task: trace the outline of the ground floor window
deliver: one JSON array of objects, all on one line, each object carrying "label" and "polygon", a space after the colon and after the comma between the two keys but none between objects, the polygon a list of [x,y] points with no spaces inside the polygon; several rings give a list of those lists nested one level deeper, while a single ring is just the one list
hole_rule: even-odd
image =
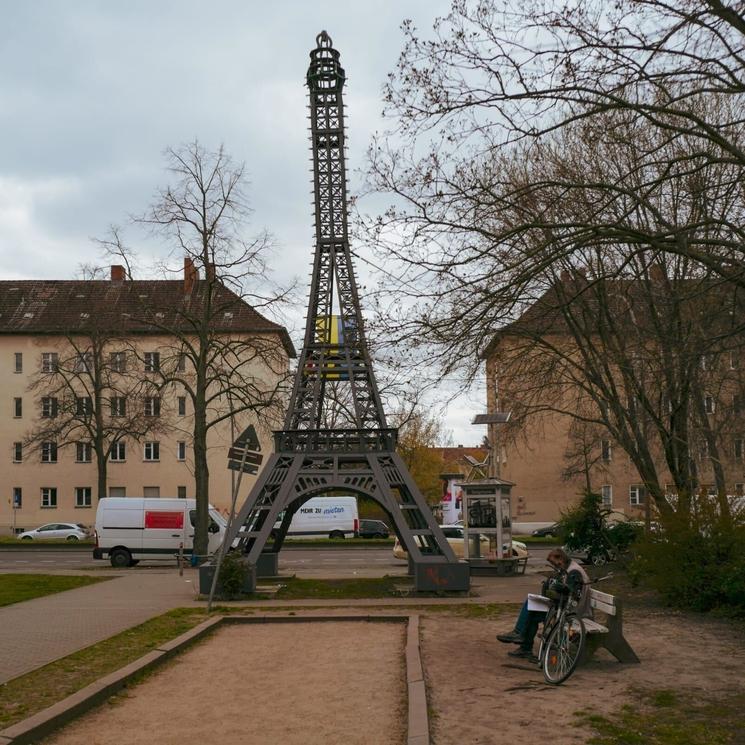
[{"label": "ground floor window", "polygon": [[92,505],[92,487],[88,486],[83,487],[75,487],[75,506],[80,508],[91,507]]},{"label": "ground floor window", "polygon": [[177,494],[178,498],[186,498],[187,494],[187,491],[186,486],[178,486],[177,489]]},{"label": "ground floor window", "polygon": [[41,490],[41,507],[46,508],[57,508],[57,487],[43,487]]},{"label": "ground floor window", "polygon": [[602,502],[603,506],[612,506],[613,501],[612,498],[612,485],[602,485],[601,490]]}]

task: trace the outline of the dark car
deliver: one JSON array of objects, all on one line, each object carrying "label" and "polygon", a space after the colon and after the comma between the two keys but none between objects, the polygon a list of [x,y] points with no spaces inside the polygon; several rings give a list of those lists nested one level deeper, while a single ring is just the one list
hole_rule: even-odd
[{"label": "dark car", "polygon": [[557,537],[560,532],[560,525],[557,523],[552,524],[552,525],[534,530],[531,535],[535,537]]},{"label": "dark car", "polygon": [[389,538],[389,527],[383,522],[378,520],[362,519],[360,522],[358,536],[364,538]]}]

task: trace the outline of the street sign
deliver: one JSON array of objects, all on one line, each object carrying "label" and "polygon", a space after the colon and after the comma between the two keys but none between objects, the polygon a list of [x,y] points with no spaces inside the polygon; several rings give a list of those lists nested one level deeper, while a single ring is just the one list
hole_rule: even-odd
[{"label": "street sign", "polygon": [[235,441],[228,452],[228,469],[255,475],[263,460],[263,455],[260,454],[261,446],[255,430],[254,425],[250,425],[244,431]]}]

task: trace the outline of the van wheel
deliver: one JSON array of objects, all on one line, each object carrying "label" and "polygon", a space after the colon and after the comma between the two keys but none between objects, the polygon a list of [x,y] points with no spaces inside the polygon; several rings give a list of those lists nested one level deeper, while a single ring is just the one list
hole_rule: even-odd
[{"label": "van wheel", "polygon": [[113,550],[110,554],[110,562],[113,568],[124,568],[129,567],[132,560],[131,553],[126,549],[120,549],[122,548]]},{"label": "van wheel", "polygon": [[329,536],[330,539],[343,539],[345,538],[345,534],[343,532],[339,531],[332,531]]}]

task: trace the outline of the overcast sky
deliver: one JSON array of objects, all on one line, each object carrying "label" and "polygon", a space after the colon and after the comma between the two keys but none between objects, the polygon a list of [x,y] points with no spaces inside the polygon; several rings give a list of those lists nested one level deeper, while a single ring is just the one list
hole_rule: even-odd
[{"label": "overcast sky", "polygon": [[[222,143],[233,159],[247,163],[254,228],[270,230],[276,240],[279,272],[291,270],[306,284],[313,248],[305,75],[317,32],[327,29],[347,73],[346,98],[349,189],[354,193],[371,133],[383,127],[381,89],[402,48],[401,21],[410,17],[421,30],[430,29],[435,16],[447,14],[450,0],[294,1],[259,2],[255,0],[130,0],[118,3],[101,0],[36,0],[3,3],[0,48],[0,279],[75,278],[80,263],[101,263],[99,250],[90,238],[105,237],[110,224],[126,224],[127,215],[143,213],[158,186],[165,184],[163,149],[197,138],[211,150]],[[477,393],[449,406],[445,421],[456,443],[478,443],[485,432],[469,425],[473,414],[484,410],[483,394]],[[305,299],[290,330],[298,348],[301,342]],[[157,252],[158,246],[146,245],[146,252]]]}]

